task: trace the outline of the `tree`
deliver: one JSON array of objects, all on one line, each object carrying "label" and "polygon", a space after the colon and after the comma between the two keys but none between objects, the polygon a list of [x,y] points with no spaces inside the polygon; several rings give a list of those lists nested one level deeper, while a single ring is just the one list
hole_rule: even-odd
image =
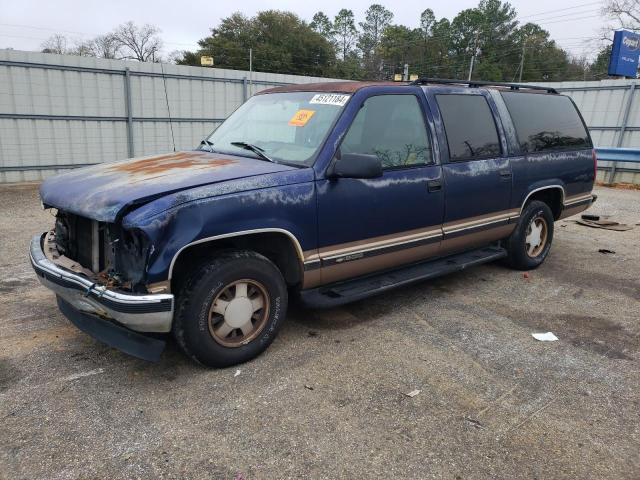
[{"label": "tree", "polygon": [[333,26],[328,16],[321,11],[318,11],[313,17],[310,26],[313,30],[320,34],[328,40],[332,39],[334,31]]},{"label": "tree", "polygon": [[98,36],[90,40],[77,43],[68,53],[74,55],[110,59],[120,59],[121,57],[120,51],[122,46],[112,34],[107,34]]},{"label": "tree", "polygon": [[67,53],[67,46],[68,42],[66,36],[58,34],[54,34],[41,44],[42,53],[63,54]]},{"label": "tree", "polygon": [[212,55],[217,67],[249,70],[249,48],[253,49],[253,68],[260,71],[309,75],[332,75],[335,64],[335,50],[328,40],[293,13],[270,10],[259,12],[252,18],[248,18],[238,12],[223,19],[218,27],[211,30],[211,35],[199,41],[200,48],[199,52],[185,52],[178,64],[199,65],[199,58],[203,55]]},{"label": "tree", "polygon": [[346,62],[352,51],[354,43],[357,37],[357,30],[355,24],[354,15],[352,10],[345,9],[341,9],[335,17],[333,23],[334,29],[342,60]]},{"label": "tree", "polygon": [[160,31],[157,27],[147,24],[143,26],[137,26],[131,20],[116,28],[112,34],[115,43],[122,51],[122,58],[137,60],[142,62],[153,61],[151,62],[159,61],[159,53],[162,47],[162,41],[158,35]]},{"label": "tree", "polygon": [[377,75],[376,74],[379,69],[377,52],[381,39],[385,31],[389,26],[393,18],[393,13],[379,4],[374,4],[369,7],[365,13],[365,21],[359,23],[361,29],[361,33],[358,40],[358,46],[362,53],[365,72],[370,78]]},{"label": "tree", "polygon": [[624,29],[636,32],[640,32],[640,0],[607,0],[602,10],[603,14],[610,19],[611,22],[609,26],[605,28],[605,32],[609,34],[611,30],[620,29]]}]

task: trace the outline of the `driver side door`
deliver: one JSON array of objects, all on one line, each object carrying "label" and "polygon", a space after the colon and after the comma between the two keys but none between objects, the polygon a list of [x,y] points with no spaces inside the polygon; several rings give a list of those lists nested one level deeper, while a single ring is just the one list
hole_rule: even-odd
[{"label": "driver side door", "polygon": [[321,283],[326,284],[410,263],[438,255],[442,238],[443,202],[443,188],[441,166],[435,162],[431,131],[428,127],[425,100],[414,93],[371,95],[363,101],[339,148],[341,154],[352,153],[379,156],[384,171],[381,177],[370,179],[345,178],[317,179],[319,248],[318,252],[321,265]]}]

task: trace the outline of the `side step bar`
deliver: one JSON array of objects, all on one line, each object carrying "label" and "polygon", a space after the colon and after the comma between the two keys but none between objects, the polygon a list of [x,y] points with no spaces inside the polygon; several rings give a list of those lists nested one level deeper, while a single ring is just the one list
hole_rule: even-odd
[{"label": "side step bar", "polygon": [[352,302],[390,290],[398,287],[460,271],[472,266],[490,262],[506,257],[507,253],[504,248],[497,246],[490,246],[446,257],[411,265],[398,269],[303,291],[300,294],[302,304],[312,308],[329,308]]}]

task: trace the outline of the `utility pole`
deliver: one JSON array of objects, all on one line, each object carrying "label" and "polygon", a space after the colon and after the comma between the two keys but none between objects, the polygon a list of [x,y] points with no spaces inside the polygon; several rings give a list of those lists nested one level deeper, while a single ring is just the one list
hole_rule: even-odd
[{"label": "utility pole", "polygon": [[252,48],[250,48],[249,51],[249,96],[253,95],[252,94]]},{"label": "utility pole", "polygon": [[468,81],[471,81],[472,77],[472,74],[474,66],[475,59],[477,52],[478,46],[477,48],[479,34],[478,30],[475,34],[475,37],[473,49],[473,54],[471,58],[470,67],[468,77]]},{"label": "utility pole", "polygon": [[408,81],[409,77],[409,64],[405,63],[404,66],[403,75],[403,79],[404,81]]},{"label": "utility pole", "polygon": [[519,69],[519,77],[518,82],[522,82],[523,69],[524,63],[525,51],[526,39],[523,40],[523,41],[521,57]]}]

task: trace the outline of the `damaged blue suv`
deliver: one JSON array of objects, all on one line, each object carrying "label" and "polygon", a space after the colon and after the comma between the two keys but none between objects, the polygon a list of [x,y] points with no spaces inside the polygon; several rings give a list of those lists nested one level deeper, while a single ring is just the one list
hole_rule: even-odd
[{"label": "damaged blue suv", "polygon": [[265,350],[274,339],[286,315],[289,298],[294,296],[310,307],[335,306],[404,285],[499,259],[516,269],[536,269],[550,253],[555,221],[589,208],[597,163],[587,127],[572,100],[546,87],[423,79],[408,84],[343,82],[287,86],[260,92],[239,108],[195,150],[90,166],[48,179],[39,190],[44,207],[56,210],[55,228],[32,239],[30,250],[32,264],[41,282],[55,293],[60,310],[79,328],[106,343],[143,359],[158,360],[166,340],[159,334],[172,332],[184,353],[206,366],[223,367],[249,360]]}]

